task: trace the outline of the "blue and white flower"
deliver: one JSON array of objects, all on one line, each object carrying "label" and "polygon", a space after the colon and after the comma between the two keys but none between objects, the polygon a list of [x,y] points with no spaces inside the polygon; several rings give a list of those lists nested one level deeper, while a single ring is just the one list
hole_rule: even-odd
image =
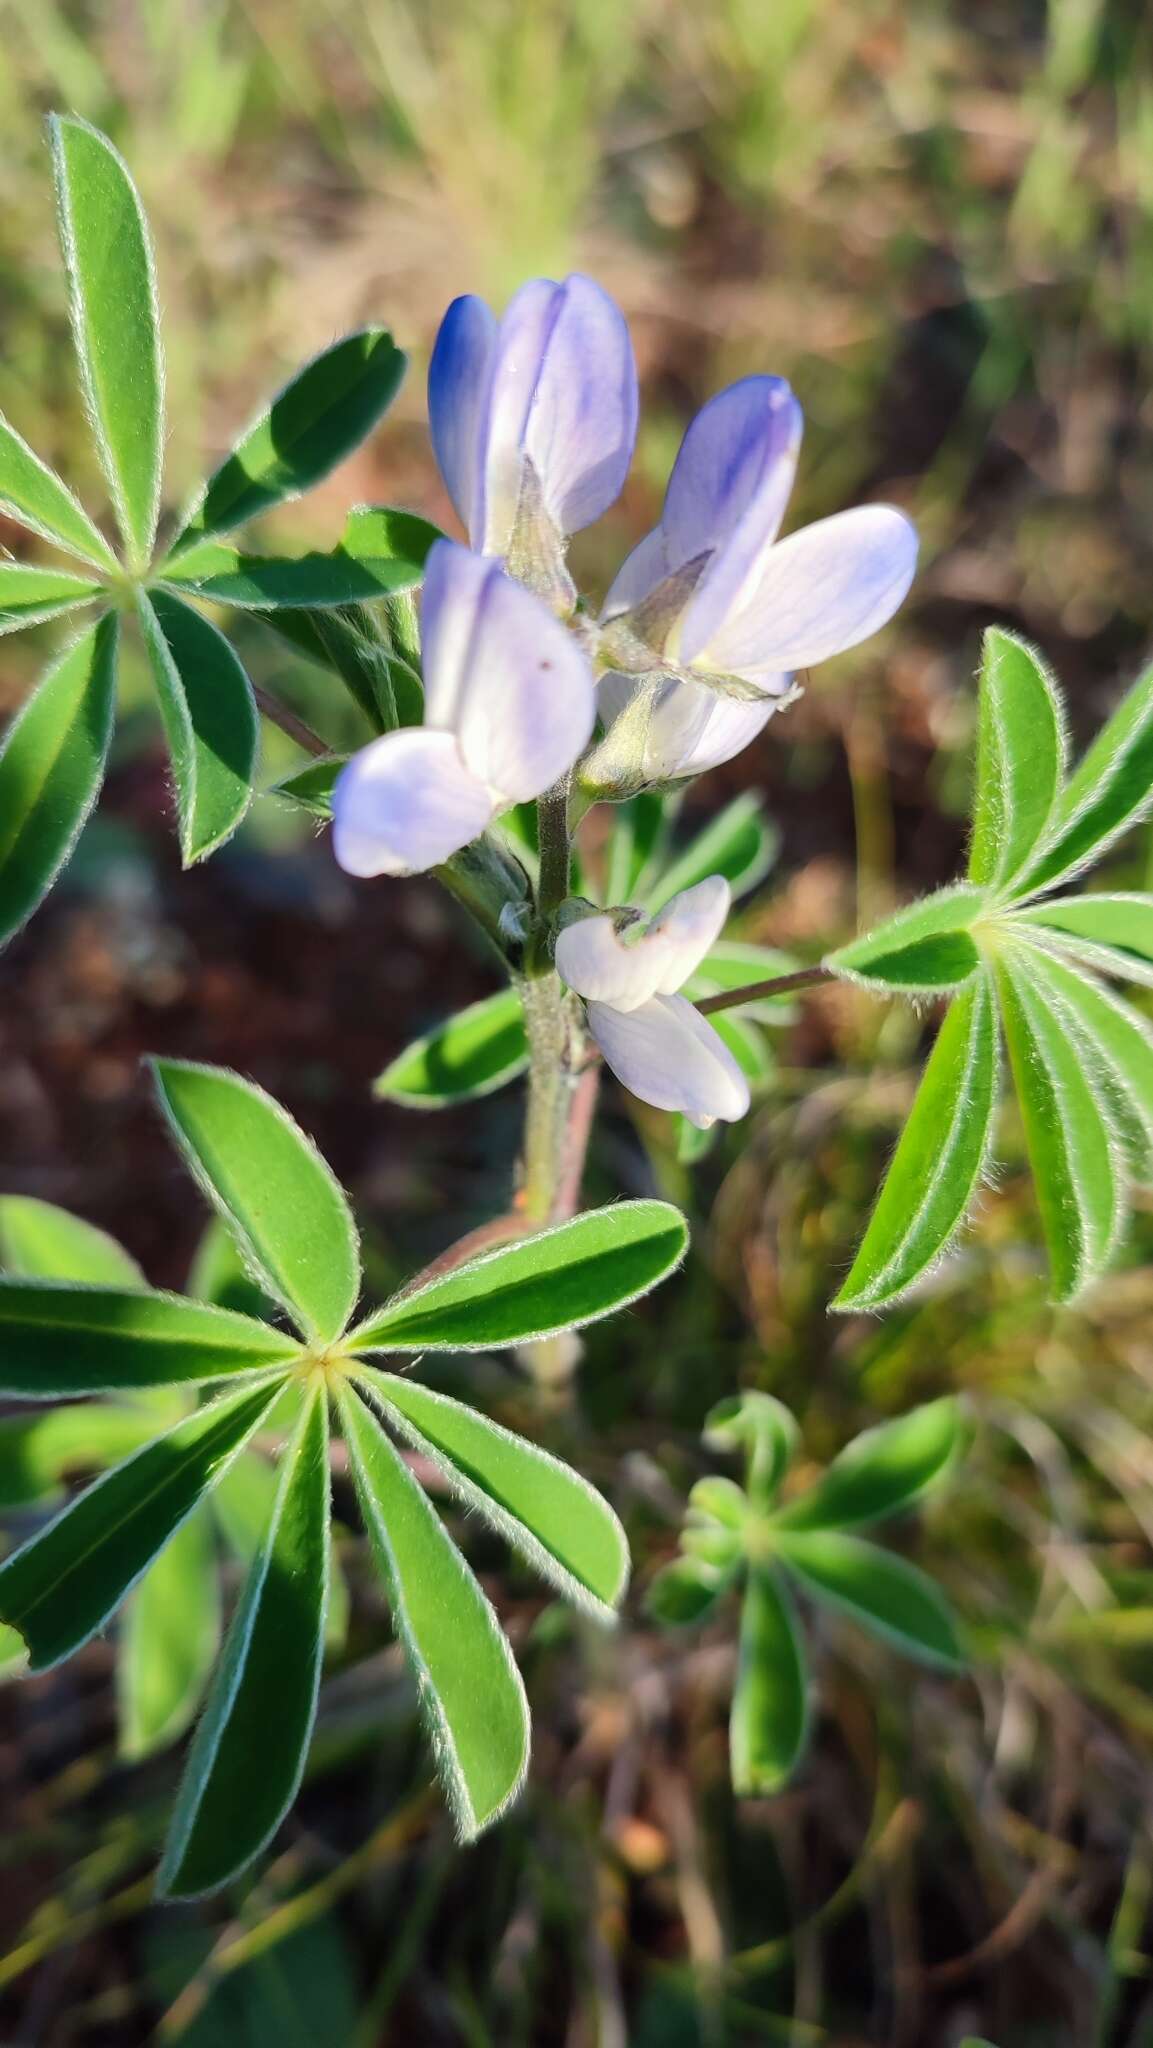
[{"label": "blue and white flower", "polygon": [[407,875],[437,866],[479,836],[500,810],[536,798],[567,774],[591,735],[595,713],[595,690],[590,664],[576,641],[540,599],[505,575],[499,563],[443,539],[429,553],[422,599],[425,724],[390,733],[369,744],[348,763],[337,780],[333,797],[335,854],[341,866],[356,876]]},{"label": "blue and white flower", "polygon": [[632,1093],[659,1108],[681,1112],[699,1128],[744,1117],[749,1107],[749,1087],[742,1070],[712,1025],[679,993],[719,937],[730,910],[731,892],[723,877],[713,876],[674,897],[647,927],[638,922],[620,929],[612,914],[593,915],[567,925],[558,936],[554,958],[562,979],[585,1000],[589,1028],[609,1067]]},{"label": "blue and white flower", "polygon": [[614,664],[600,685],[601,716],[611,725],[629,712],[629,743],[640,780],[658,782],[699,774],[736,754],[757,734],[793,688],[794,673],[856,646],[879,629],[899,607],[913,578],[917,551],[916,532],[904,514],[884,504],[867,505],[828,517],[783,539],[777,538],[793,483],[802,433],[801,409],[785,379],[755,375],[732,385],[708,402],[688,428],[670,479],[660,522],[628,557],[609,591],[602,614],[604,658]]}]

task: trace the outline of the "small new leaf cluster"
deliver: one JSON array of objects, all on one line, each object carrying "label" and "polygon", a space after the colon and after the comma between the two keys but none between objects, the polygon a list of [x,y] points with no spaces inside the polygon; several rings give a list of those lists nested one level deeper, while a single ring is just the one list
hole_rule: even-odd
[{"label": "small new leaf cluster", "polygon": [[780,1490],[797,1448],[797,1426],[789,1410],[770,1396],[753,1391],[720,1403],[708,1416],[703,1435],[708,1446],[744,1457],[744,1486],[725,1476],[707,1476],[692,1488],[679,1558],[664,1568],[650,1586],[649,1604],[657,1619],[669,1626],[692,1626],[707,1617],[725,1594],[738,1589],[741,1600],[739,1658],[730,1719],[730,1761],[733,1786],[739,1796],[769,1795],[787,1782],[804,1754],[811,1718],[811,1684],[796,1592],[854,1621],[902,1653],[939,1670],[957,1670],[963,1658],[949,1606],[933,1581],[913,1565],[852,1532],[906,1510],[943,1477],[964,1446],[965,1426],[957,1402],[944,1398],[862,1434],[847,1446],[814,1487],[781,1503]]},{"label": "small new leaf cluster", "polygon": [[369,506],[353,511],[337,548],[291,560],[248,553],[222,538],[269,508],[311,488],[362,441],[388,409],[402,379],[406,359],[383,328],[347,334],[307,365],[263,411],[199,491],[167,540],[158,545],[165,437],[165,381],[153,255],[146,219],[128,169],[108,139],[80,119],[53,117],[49,123],[71,325],[85,407],[120,535],[115,549],[66,485],[0,416],[0,512],[80,564],[67,570],[0,559],[0,633],[85,612],[93,620],[66,647],[13,722],[0,749],[0,944],[19,930],[55,882],[99,793],[112,734],[121,622],[134,617],[143,640],[167,740],[185,864],[203,859],[235,832],[254,794],[259,733],[256,699],[239,658],[214,624],[187,600],[204,599],[298,621],[281,628],[315,658],[340,672],[378,732],[420,713],[419,692],[403,714],[378,652],[374,669],[342,609],[326,630],[323,611],[393,597],[417,584],[437,530],[416,516]]},{"label": "small new leaf cluster", "polygon": [[[16,1228],[17,1260],[37,1274],[66,1260],[82,1282],[13,1276],[0,1281],[0,1393],[40,1403],[101,1394],[109,1404],[48,1414],[47,1442],[21,1417],[28,1498],[48,1489],[68,1463],[52,1427],[117,1463],[0,1566],[0,1623],[20,1637],[33,1673],[60,1663],[103,1627],[126,1596],[139,1586],[130,1653],[139,1653],[140,1593],[148,1600],[146,1650],[169,1599],[206,1580],[190,1550],[209,1538],[201,1507],[213,1494],[249,1569],[204,1700],[160,1872],[161,1890],[181,1897],[217,1887],[262,1849],[296,1795],[313,1726],[331,1595],[329,1437],[334,1418],[342,1434],[364,1522],[430,1726],[439,1770],[462,1838],[474,1836],[516,1796],[528,1759],[529,1719],[522,1683],[493,1610],[392,1440],[419,1450],[459,1500],[493,1524],[552,1585],[602,1619],[611,1619],[628,1577],[625,1537],[611,1508],[581,1477],[533,1444],[374,1360],[517,1345],[584,1325],[645,1294],[680,1263],[688,1235],[680,1213],[660,1201],[623,1202],[426,1277],[354,1324],[361,1279],[358,1239],[344,1194],[310,1141],[268,1095],[226,1070],[167,1061],[154,1065],[160,1101],[181,1151],[253,1279],[291,1327],[203,1300],[152,1291],[116,1245],[42,1205],[7,1212],[6,1237]],[[195,1667],[171,1716],[149,1709],[149,1726],[168,1732],[195,1707],[216,1642],[205,1601],[186,1617],[185,1651]],[[275,1472],[257,1459],[258,1437],[289,1433]]]},{"label": "small new leaf cluster", "polygon": [[992,629],[986,636],[980,683],[978,763],[968,878],[911,906],[825,960],[830,971],[877,991],[951,998],[910,1115],[851,1270],[833,1305],[842,1310],[878,1308],[899,1298],[941,1258],[964,1223],[988,1168],[1000,1091],[1000,1048],[1007,1045],[1057,1301],[1070,1302],[1106,1267],[1120,1243],[1130,1185],[1148,1186],[1153,1169],[1153,1031],[1144,1017],[1113,993],[1102,975],[1153,986],[1153,896],[1137,893],[1059,894],[1153,807],[1153,669],[1138,679],[1075,769],[1069,771],[1062,705],[1056,683],[1036,653],[1012,634]]}]

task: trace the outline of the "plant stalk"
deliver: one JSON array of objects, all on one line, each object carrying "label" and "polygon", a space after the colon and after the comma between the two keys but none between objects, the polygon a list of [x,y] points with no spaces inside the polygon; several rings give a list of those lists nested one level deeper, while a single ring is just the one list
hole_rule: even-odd
[{"label": "plant stalk", "polygon": [[819,965],[773,978],[725,991],[699,1001],[695,1006],[700,1014],[710,1014],[745,1005],[750,1002],[818,985],[834,978],[829,969]]}]

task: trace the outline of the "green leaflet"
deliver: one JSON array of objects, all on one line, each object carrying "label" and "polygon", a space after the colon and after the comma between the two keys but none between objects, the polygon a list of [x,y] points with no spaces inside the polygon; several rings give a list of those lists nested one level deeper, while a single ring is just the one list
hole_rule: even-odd
[{"label": "green leaflet", "polygon": [[262,1287],[285,1306],[307,1336],[329,1343],[341,1333],[354,1307],[361,1283],[357,1234],[345,1197],[320,1154],[279,1104],[256,1086],[225,1070],[174,1061],[154,1061],[153,1067],[162,1106],[194,1177],[233,1234],[243,1258]]},{"label": "green leaflet", "polygon": [[0,636],[55,617],[104,595],[101,585],[85,577],[42,567],[0,560]]},{"label": "green leaflet", "polygon": [[262,1420],[276,1395],[268,1386],[225,1397],[199,1410],[90,1486],[45,1529],[0,1565],[0,1621],[17,1629],[28,1645],[32,1670],[43,1670],[64,1659],[97,1632]]},{"label": "green leaflet", "polygon": [[206,1383],[284,1364],[296,1355],[299,1347],[290,1337],[250,1318],[173,1295],[143,1290],[113,1289],[0,1279],[0,1392],[25,1399],[54,1400],[90,1393],[130,1391],[166,1385]]},{"label": "green leaflet", "polygon": [[666,1627],[687,1627],[696,1625],[706,1618],[733,1579],[701,1559],[682,1555],[663,1568],[651,1580],[646,1600],[648,1610],[659,1624]]},{"label": "green leaflet", "polygon": [[152,253],[145,218],[128,168],[107,138],[78,118],[51,116],[48,125],[55,172],[61,245],[68,277],[71,321],[83,388],[100,458],[132,566],[142,569],[151,555],[159,507],[164,444],[164,380]]},{"label": "green leaflet", "polygon": [[1102,971],[1140,984],[1153,985],[1153,897],[1144,894],[1092,893],[1078,898],[1054,900],[1013,913],[1013,926],[1027,926],[1039,939],[1051,937],[1051,942]]},{"label": "green leaflet", "polygon": [[0,1196],[0,1262],[8,1272],[26,1278],[55,1279],[120,1288],[147,1285],[144,1276],[135,1260],[106,1232],[51,1203],[30,1197]]},{"label": "green leaflet", "polygon": [[999,1034],[993,992],[985,975],[955,999],[942,1024],[910,1114],[850,1272],[831,1306],[840,1311],[877,1307],[897,1299],[940,1259],[965,1219],[986,1165],[999,1093]]},{"label": "green leaflet", "polygon": [[623,1595],[629,1572],[629,1553],[623,1529],[610,1506],[578,1473],[535,1445],[451,1399],[398,1376],[370,1372],[370,1390],[400,1434],[439,1466],[462,1501],[496,1526],[545,1578],[578,1604],[609,1620]]},{"label": "green leaflet", "polygon": [[116,570],[116,558],[100,533],[71,491],[28,445],[9,423],[0,416],[0,513],[92,565],[107,570]]},{"label": "green leaflet", "polygon": [[0,1418],[0,1509],[60,1498],[66,1480],[116,1463],[155,1439],[160,1424],[155,1409],[142,1403],[135,1407],[82,1403],[31,1413],[25,1412]]},{"label": "green leaflet", "polygon": [[382,733],[403,725],[422,723],[423,690],[420,678],[405,661],[383,644],[380,627],[374,615],[361,606],[296,611],[285,609],[269,614],[266,624],[313,663],[339,675],[375,733]]},{"label": "green leaflet", "polygon": [[330,1529],[327,1401],[322,1387],[310,1395],[282,1462],[271,1524],[249,1573],[189,1755],[157,1881],[161,1896],[190,1897],[215,1888],[248,1864],[273,1835],[298,1791],[315,1717],[323,1651]]},{"label": "green leaflet", "polygon": [[200,1702],[217,1650],[220,1632],[220,1592],[211,1521],[204,1503],[187,1518],[146,1572],[126,1606],[117,1669],[121,1756],[135,1762],[174,1741],[189,1725]]},{"label": "green leaflet", "polygon": [[1123,1215],[1115,1142],[1099,1098],[1086,1073],[1080,1045],[1071,1039],[1064,1021],[1043,997],[1031,950],[1002,953],[998,975],[1004,1026],[1050,1262],[1055,1300],[1070,1301],[1100,1272],[1114,1250]]},{"label": "green leaflet", "polygon": [[376,1560],[388,1586],[395,1626],[416,1677],[421,1704],[430,1724],[438,1768],[460,1837],[469,1841],[506,1809],[520,1790],[529,1757],[529,1712],[521,1679],[493,1609],[408,1469],[356,1395],[346,1386],[339,1395],[341,1419],[364,1521]]},{"label": "green leaflet", "polygon": [[1085,1032],[1091,1052],[1086,1057],[1103,1061],[1114,1081],[1108,1096],[1128,1141],[1132,1164],[1147,1182],[1153,1171],[1153,1029],[1147,1020],[1090,975],[1049,954],[1038,951],[1033,969],[1059,1002],[1064,1002]]},{"label": "green leaflet", "polygon": [[850,1617],[904,1653],[926,1663],[950,1670],[961,1667],[963,1656],[949,1606],[933,1581],[906,1561],[858,1537],[834,1532],[778,1535],[781,1558],[815,1598]]},{"label": "green leaflet", "polygon": [[614,807],[604,899],[607,905],[629,904],[639,892],[642,879],[651,868],[666,834],[670,808],[662,792],[645,791]]},{"label": "green leaflet", "polygon": [[730,1719],[730,1751],[733,1788],[739,1797],[764,1796],[779,1790],[792,1774],[805,1747],[809,1725],[808,1678],[803,1638],[790,1592],[779,1573],[764,1563],[750,1566],[742,1603],[738,1667]]},{"label": "green leaflet", "polygon": [[1073,773],[1056,808],[1047,842],[1019,879],[1015,895],[1035,894],[1073,875],[1147,812],[1153,800],[1153,667],[1134,684]]},{"label": "green leaflet", "polygon": [[986,906],[983,892],[967,883],[958,883],[903,908],[878,927],[828,956],[822,964],[835,975],[864,982],[867,986],[901,992],[943,990],[961,985],[977,970],[980,955],[968,929]]},{"label": "green leaflet", "polygon": [[516,991],[510,988],[474,1003],[405,1048],[378,1077],[373,1091],[377,1096],[415,1108],[431,1109],[486,1095],[514,1080],[528,1065],[528,1049],[521,1003]]},{"label": "green leaflet", "polygon": [[1065,752],[1062,711],[1054,680],[1040,658],[1026,643],[1002,629],[992,628],[985,633],[980,681],[977,776],[969,870],[970,881],[979,885],[1002,888],[1019,873],[1047,826],[1061,785]]},{"label": "green leaflet", "polygon": [[706,1445],[726,1451],[742,1451],[745,1461],[748,1492],[755,1505],[762,1509],[770,1506],[795,1453],[798,1439],[797,1423],[788,1409],[773,1397],[753,1388],[716,1404],[707,1416],[702,1434]]},{"label": "green leaflet", "polygon": [[812,1489],[780,1510],[773,1520],[778,1529],[799,1532],[871,1523],[905,1510],[944,1475],[964,1444],[966,1432],[958,1402],[947,1397],[921,1407],[904,1416],[861,1433],[840,1454]]},{"label": "green leaflet", "polygon": [[756,792],[746,791],[733,800],[680,854],[646,893],[646,906],[651,916],[675,895],[709,876],[722,875],[730,884],[735,900],[751,892],[772,868],[779,848],[779,831],[765,815],[763,801]]},{"label": "green leaflet", "polygon": [[374,601],[419,583],[423,570],[423,554],[417,549],[409,555],[357,558],[339,547],[327,553],[316,551],[293,558],[267,557],[249,553],[223,542],[210,540],[198,543],[163,569],[164,580],[178,591],[191,590],[199,596],[243,609],[340,607]]},{"label": "green leaflet", "polygon": [[[446,536],[432,522],[401,508],[379,505],[364,504],[353,507],[347,516],[340,544],[340,551],[357,562],[375,566],[382,574],[387,564],[396,562],[407,568],[414,566],[423,574],[428,555],[435,544]],[[409,579],[397,585],[398,589],[411,588]]]},{"label": "green leaflet", "polygon": [[45,674],[9,727],[0,750],[0,945],[18,931],[44,898],[70,854],[100,789],[111,734],[116,673],[117,623],[108,616],[77,639]]},{"label": "green leaflet", "polygon": [[350,755],[313,760],[272,787],[268,793],[285,799],[324,822],[331,822],[333,815],[332,795],[338,778]]},{"label": "green leaflet", "polygon": [[346,335],[303,367],[274,398],[211,477],[189,512],[171,551],[179,553],[206,536],[244,524],[273,505],[311,489],[364,440],[390,406],[403,378],[407,360],[386,330],[374,327]]},{"label": "green leaflet", "polygon": [[138,594],[138,612],[165,725],[178,808],[182,856],[186,867],[207,856],[231,836],[247,811],[252,796],[259,739],[259,724],[251,683],[230,645],[209,621],[163,590]]},{"label": "green leaflet", "polygon": [[231,1233],[218,1215],[212,1215],[201,1237],[190,1269],[186,1290],[189,1296],[214,1305],[236,1310],[248,1316],[271,1321],[277,1314],[276,1306],[255,1282],[245,1267]]},{"label": "green leaflet", "polygon": [[473,1350],[519,1344],[594,1321],[646,1293],[680,1264],[688,1241],[684,1217],[667,1203],[644,1200],[612,1205],[488,1253],[397,1298],[356,1328],[346,1341],[351,1351]]}]

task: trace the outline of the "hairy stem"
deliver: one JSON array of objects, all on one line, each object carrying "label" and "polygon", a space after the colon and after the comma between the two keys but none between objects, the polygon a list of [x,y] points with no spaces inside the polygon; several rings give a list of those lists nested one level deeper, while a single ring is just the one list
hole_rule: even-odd
[{"label": "hairy stem", "polygon": [[775,996],[818,985],[834,978],[830,970],[822,966],[816,966],[722,992],[697,1002],[696,1007],[701,1014],[709,1014],[744,1005],[752,1001]]}]

